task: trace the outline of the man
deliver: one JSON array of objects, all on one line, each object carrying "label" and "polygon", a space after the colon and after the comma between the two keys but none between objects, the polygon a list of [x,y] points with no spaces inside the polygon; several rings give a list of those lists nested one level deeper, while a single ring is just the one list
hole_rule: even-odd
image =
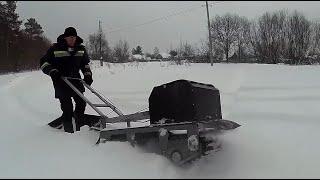
[{"label": "man", "polygon": [[[82,45],[83,41],[77,34],[76,28],[71,27],[65,28],[64,34],[61,34],[57,39],[57,43],[55,43],[49,48],[47,52],[40,60],[40,67],[43,72],[51,77],[55,91],[55,98],[59,98],[61,109],[63,112],[61,118],[63,126],[65,132],[72,133],[74,132],[73,128],[72,119],[73,115],[75,118],[76,130],[79,131],[80,129],[80,122],[84,115],[86,104],[63,80],[61,77],[66,77],[81,78],[79,71],[81,70],[84,76],[84,80],[86,84],[90,85],[93,83],[92,74],[89,64],[90,61],[86,50],[84,46]],[[85,89],[82,83],[78,80],[74,79],[70,79],[70,81],[79,91],[83,93]],[[75,110],[73,113],[73,108],[72,97],[75,102]]]}]

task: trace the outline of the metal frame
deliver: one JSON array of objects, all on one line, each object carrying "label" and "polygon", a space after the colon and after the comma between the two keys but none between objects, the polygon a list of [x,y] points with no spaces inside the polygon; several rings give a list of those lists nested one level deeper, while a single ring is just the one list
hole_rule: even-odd
[{"label": "metal frame", "polygon": [[[97,108],[100,107],[108,107],[110,108],[121,117],[122,116],[127,117],[117,108],[100,95],[95,89],[90,86],[91,85],[86,84],[84,80],[79,78],[66,77],[62,77],[62,80],[67,84],[87,103],[101,116],[100,121],[100,130],[106,128],[106,123],[107,123],[109,119],[112,120],[111,123],[118,122],[123,122],[123,121],[127,122],[127,126],[130,127],[131,127],[130,122],[130,120],[123,118],[118,119],[114,118],[110,118],[101,111]],[[94,104],[89,101],[69,80],[70,79],[77,80],[79,81],[88,89],[94,94],[101,100],[106,104]]]},{"label": "metal frame", "polygon": [[[64,82],[74,91],[88,104],[100,115],[99,122],[100,120],[100,129],[99,129],[95,127],[90,128],[96,130],[100,131],[100,134],[96,144],[100,144],[100,140],[104,133],[102,133],[106,127],[106,123],[110,123],[125,122],[127,123],[127,128],[131,128],[130,122],[132,121],[136,121],[140,120],[149,119],[150,115],[149,116],[149,111],[139,112],[131,114],[125,115],[116,107],[101,95],[93,88],[90,85],[86,84],[84,80],[79,78],[67,77],[61,77]],[[76,80],[80,81],[83,85],[99,98],[101,100],[105,103],[103,104],[94,104],[81,93],[69,80]],[[100,107],[107,107],[111,108],[114,112],[118,114],[118,115],[119,116],[110,118],[97,108]]]}]

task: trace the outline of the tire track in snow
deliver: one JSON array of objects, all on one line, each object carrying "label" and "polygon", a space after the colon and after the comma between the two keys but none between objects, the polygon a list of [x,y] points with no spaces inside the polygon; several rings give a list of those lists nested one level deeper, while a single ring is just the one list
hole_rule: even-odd
[{"label": "tire track in snow", "polygon": [[[7,103],[14,104],[14,107],[11,107],[10,110],[11,112],[14,108],[16,112],[20,112],[14,116],[18,116],[18,114],[24,114],[19,118],[36,123],[33,125],[42,125],[47,123],[53,119],[47,120],[42,118],[49,116],[54,116],[54,110],[59,108],[53,107],[52,106],[53,112],[47,112],[43,110],[43,105],[48,106],[54,105],[53,104],[52,98],[49,97],[50,91],[48,91],[49,86],[52,86],[50,80],[46,83],[41,81],[46,80],[45,77],[43,79],[38,78],[39,72],[30,72],[27,74],[22,74],[13,81],[7,85],[2,89],[4,94],[6,95],[8,99]],[[48,96],[48,99],[44,99],[45,96]],[[37,78],[37,81],[33,80]]]},{"label": "tire track in snow", "polygon": [[[291,81],[291,79],[296,79],[296,76],[304,77],[310,81],[313,81],[308,75],[309,71],[301,72],[292,77],[294,71],[291,69],[280,69],[271,73],[268,67],[261,65],[256,68],[248,69],[246,82],[241,87],[238,91],[233,108],[233,112],[230,113],[230,119],[240,123],[245,123],[251,120],[258,120],[262,119],[275,120],[282,120],[286,121],[297,117],[310,121],[317,119],[319,106],[317,102],[318,102],[320,98],[319,93],[320,87],[318,83],[311,84],[307,81]],[[280,80],[275,78],[278,74]],[[263,67],[265,69],[256,70]],[[280,76],[284,74],[288,76]]]},{"label": "tire track in snow", "polygon": [[246,82],[248,77],[248,71],[246,66],[240,66],[242,67],[237,67],[232,71],[233,75],[230,82],[228,87],[221,90],[220,89],[221,103],[221,107],[223,118],[229,119],[228,118],[232,113],[236,107],[237,106],[236,104],[237,102],[243,86]]}]

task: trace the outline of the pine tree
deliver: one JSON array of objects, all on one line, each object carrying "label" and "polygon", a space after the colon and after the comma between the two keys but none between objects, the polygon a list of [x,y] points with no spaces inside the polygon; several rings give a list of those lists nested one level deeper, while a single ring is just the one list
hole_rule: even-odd
[{"label": "pine tree", "polygon": [[142,51],[142,47],[138,45],[137,47],[132,49],[132,53],[133,55],[138,54],[142,55],[143,54]]},{"label": "pine tree", "polygon": [[25,31],[29,36],[34,37],[38,36],[39,37],[43,32],[41,25],[37,23],[37,21],[33,18],[29,18],[25,24],[24,22],[25,30]]},{"label": "pine tree", "polygon": [[22,21],[18,20],[19,16],[15,11],[16,11],[17,5],[16,6],[17,1],[6,1],[6,4],[4,4],[0,3],[0,28],[0,38],[1,42],[0,53],[0,58],[3,59],[2,64],[3,62],[3,67],[7,69],[13,69],[17,71],[18,62],[17,57],[18,59],[18,54],[15,52],[18,44],[18,38],[20,34],[20,26],[22,22]]}]

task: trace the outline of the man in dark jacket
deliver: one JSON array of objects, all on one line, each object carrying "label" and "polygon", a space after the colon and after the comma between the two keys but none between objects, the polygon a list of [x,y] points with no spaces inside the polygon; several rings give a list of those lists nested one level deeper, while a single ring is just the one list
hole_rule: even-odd
[{"label": "man in dark jacket", "polygon": [[[86,102],[81,99],[63,80],[61,77],[81,78],[79,71],[81,70],[84,76],[84,81],[90,86],[93,82],[92,77],[92,73],[90,69],[89,62],[90,61],[86,50],[84,46],[82,45],[83,41],[77,34],[76,29],[72,27],[65,28],[64,34],[61,34],[57,39],[57,43],[55,43],[50,47],[45,55],[41,58],[40,63],[41,70],[46,74],[50,76],[52,80],[55,91],[55,98],[59,99],[61,107],[63,113],[61,117],[63,126],[65,132],[74,133],[72,119],[74,115],[76,122],[76,129],[80,131],[77,121],[82,118],[86,107]],[[79,91],[83,93],[85,89],[83,85],[79,80],[71,79],[70,81]],[[75,110],[73,113],[73,104],[71,98],[73,98],[75,102]]]}]

